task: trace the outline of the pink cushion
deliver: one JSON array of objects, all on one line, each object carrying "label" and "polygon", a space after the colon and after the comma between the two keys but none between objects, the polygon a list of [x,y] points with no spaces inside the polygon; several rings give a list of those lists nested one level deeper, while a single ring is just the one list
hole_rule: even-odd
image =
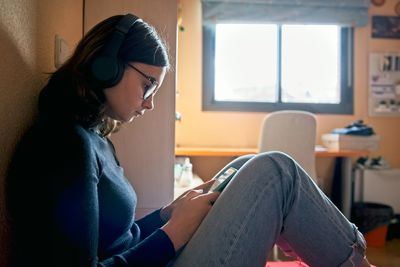
[{"label": "pink cushion", "polygon": [[[308,265],[302,262],[298,261],[291,261],[289,262],[268,262],[265,267],[309,267]],[[371,267],[375,267],[377,266],[371,265]]]},{"label": "pink cushion", "polygon": [[308,265],[303,262],[297,261],[289,261],[287,262],[267,262],[266,267],[309,267]]}]

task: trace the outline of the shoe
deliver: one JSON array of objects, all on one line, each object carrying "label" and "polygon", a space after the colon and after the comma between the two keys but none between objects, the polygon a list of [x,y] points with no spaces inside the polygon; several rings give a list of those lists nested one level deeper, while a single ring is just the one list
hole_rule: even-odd
[{"label": "shoe", "polygon": [[373,128],[365,124],[364,124],[363,120],[358,120],[343,128],[336,128],[332,130],[332,133],[348,135],[366,136],[370,136],[375,134]]},{"label": "shoe", "polygon": [[388,162],[381,156],[374,158],[371,161],[370,168],[373,169],[381,170],[384,169],[390,169],[390,166]]},{"label": "shoe", "polygon": [[358,168],[363,169],[367,169],[371,167],[371,159],[369,159],[369,158],[365,156],[366,157],[361,157],[357,159],[356,164]]}]

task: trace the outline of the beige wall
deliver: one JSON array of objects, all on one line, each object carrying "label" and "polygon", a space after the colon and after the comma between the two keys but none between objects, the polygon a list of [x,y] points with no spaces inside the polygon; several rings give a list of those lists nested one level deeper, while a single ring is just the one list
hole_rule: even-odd
[{"label": "beige wall", "polygon": [[[175,72],[173,68],[166,76],[162,86],[155,99],[155,110],[146,112],[145,116],[135,119],[133,123],[124,126],[121,131],[112,136],[112,140],[116,148],[117,154],[128,180],[133,184],[138,197],[138,202],[136,212],[138,218],[172,201],[173,195],[174,134],[175,90]],[[154,26],[167,41],[171,58],[171,64],[175,66],[176,48],[177,0],[153,0],[139,1],[117,0],[112,1],[106,0],[85,0],[85,31],[104,18],[117,14],[124,14],[130,12],[139,16]]]},{"label": "beige wall", "polygon": [[6,266],[7,252],[7,228],[4,211],[4,179],[7,166],[12,152],[21,135],[30,123],[36,112],[36,102],[38,94],[46,79],[45,73],[54,71],[53,57],[54,53],[54,34],[59,34],[66,40],[71,51],[82,35],[82,12],[83,0],[0,0],[0,53],[1,57],[0,72],[0,145],[1,150],[0,157],[0,266]]},{"label": "beige wall", "polygon": [[[266,113],[244,112],[217,112],[201,110],[202,88],[202,43],[201,20],[201,5],[200,0],[181,0],[182,10],[182,21],[185,31],[178,33],[178,73],[177,88],[178,92],[176,105],[178,110],[182,115],[182,121],[176,123],[176,146],[209,147],[257,147],[259,132],[262,120]],[[321,134],[330,132],[333,128],[342,127],[358,119],[362,119],[367,123],[373,126],[382,139],[379,150],[374,152],[372,156],[382,155],[395,167],[400,167],[400,118],[386,118],[368,117],[368,60],[369,52],[377,52],[400,51],[400,40],[370,39],[370,23],[367,27],[355,29],[355,62],[354,115],[317,115],[317,143],[321,144]],[[398,1],[390,0],[382,7],[371,7],[370,14],[395,15],[394,6]],[[328,159],[317,159],[319,176],[327,176],[326,172],[332,170],[332,162]],[[214,170],[215,160],[225,163],[227,159],[201,159],[202,168]],[[199,166],[194,165],[194,169],[199,168]]]}]

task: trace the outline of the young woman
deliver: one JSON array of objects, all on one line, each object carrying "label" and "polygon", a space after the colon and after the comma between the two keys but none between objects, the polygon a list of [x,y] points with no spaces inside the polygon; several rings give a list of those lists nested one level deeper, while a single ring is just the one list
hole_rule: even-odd
[{"label": "young woman", "polygon": [[120,124],[131,122],[146,111],[154,108],[153,100],[162,83],[169,66],[166,47],[152,27],[134,15],[129,14],[124,16],[113,16],[96,25],[80,42],[71,58],[53,74],[40,94],[38,119],[22,140],[15,153],[8,175],[7,200],[13,237],[13,265],[19,266],[264,266],[268,252],[276,242],[288,253],[300,258],[312,266],[369,266],[365,258],[365,241],[354,225],[347,220],[315,185],[305,172],[289,157],[281,153],[268,153],[238,158],[225,168],[233,166],[239,170],[223,193],[207,192],[211,185],[211,181],[185,193],[175,201],[135,222],[136,193],[124,176],[108,136],[117,130]]}]

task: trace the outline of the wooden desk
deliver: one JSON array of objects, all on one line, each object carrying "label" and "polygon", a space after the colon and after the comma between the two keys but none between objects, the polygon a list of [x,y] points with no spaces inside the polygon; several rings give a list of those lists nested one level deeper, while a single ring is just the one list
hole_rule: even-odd
[{"label": "wooden desk", "polygon": [[258,152],[256,148],[210,148],[202,147],[204,148],[192,147],[176,147],[175,150],[175,155],[178,156],[195,156],[218,157],[233,157],[245,155],[250,154],[255,154]]},{"label": "wooden desk", "polygon": [[[316,157],[333,157],[337,159],[336,162],[337,168],[335,168],[334,181],[334,187],[332,191],[336,188],[337,192],[331,200],[334,202],[347,218],[350,218],[352,195],[352,158],[355,158],[369,155],[370,152],[366,150],[327,150],[317,146],[315,152]],[[250,154],[254,154],[258,153],[258,148],[210,148],[204,147],[200,148],[198,147],[175,147],[175,156],[223,157],[235,157]]]},{"label": "wooden desk", "polygon": [[[175,156],[194,156],[217,157],[233,157],[245,155],[250,154],[254,154],[258,153],[258,148],[221,148],[199,147],[175,147]],[[315,153],[317,157],[358,157],[368,155],[370,151],[362,150],[329,150],[323,149],[316,147]]]}]

